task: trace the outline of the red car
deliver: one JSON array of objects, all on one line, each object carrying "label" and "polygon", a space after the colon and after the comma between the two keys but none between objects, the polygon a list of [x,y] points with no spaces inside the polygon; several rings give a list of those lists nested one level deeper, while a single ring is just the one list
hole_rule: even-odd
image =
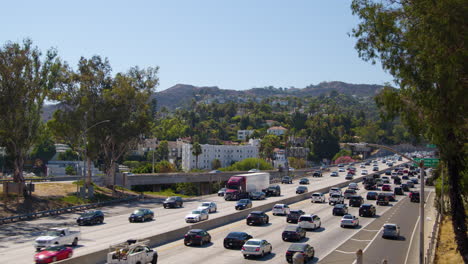
[{"label": "red car", "polygon": [[34,259],[35,263],[50,263],[69,258],[71,258],[73,254],[73,249],[69,247],[61,246],[51,246],[40,252],[36,254],[35,253]]},{"label": "red car", "polygon": [[391,189],[391,185],[385,184],[382,186],[382,191],[393,191]]}]

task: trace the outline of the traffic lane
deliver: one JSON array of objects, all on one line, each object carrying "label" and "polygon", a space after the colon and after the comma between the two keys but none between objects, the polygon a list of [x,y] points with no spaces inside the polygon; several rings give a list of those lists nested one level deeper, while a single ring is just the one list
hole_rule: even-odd
[{"label": "traffic lane", "polygon": [[[265,226],[247,226],[244,220],[239,221],[208,231],[212,237],[212,244],[201,247],[185,247],[182,239],[162,246],[157,248],[160,260],[169,263],[176,263],[181,262],[188,258],[194,263],[201,261],[205,263],[253,263],[259,261],[266,261],[269,263],[284,263],[285,259],[284,255],[290,244],[289,242],[283,242],[281,238],[281,233],[286,226],[292,224],[286,223],[285,216],[272,216],[271,213],[267,213],[270,217],[270,224]],[[355,229],[351,228],[341,228],[340,223],[341,217],[337,216],[332,216],[331,212],[333,207],[325,203],[311,203],[309,199],[290,205],[291,209],[301,209],[308,213],[316,214],[320,216],[322,221],[322,225],[320,229],[307,232],[307,239],[304,239],[300,242],[306,242],[314,246],[316,253],[316,261],[323,257],[330,245],[338,245],[363,227],[375,220],[372,218],[361,218],[360,227]],[[224,237],[230,232],[241,231],[248,233],[256,238],[267,239],[273,246],[273,254],[260,259],[252,259],[244,260],[239,250],[232,250],[224,249],[223,244]],[[353,215],[358,215],[358,208],[351,207],[349,211]],[[366,190],[360,189],[359,194],[365,194]],[[388,207],[383,209],[383,211],[388,210]]]}]

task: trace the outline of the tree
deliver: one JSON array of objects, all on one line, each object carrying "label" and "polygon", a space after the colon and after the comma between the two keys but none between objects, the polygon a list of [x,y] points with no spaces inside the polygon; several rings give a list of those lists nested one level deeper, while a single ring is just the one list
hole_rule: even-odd
[{"label": "tree", "polygon": [[220,160],[218,159],[214,159],[212,162],[212,169],[216,170],[217,169],[221,168],[222,165]]},{"label": "tree", "polygon": [[64,152],[60,153],[59,152],[57,159],[63,161],[79,161],[80,159],[80,158],[79,154],[72,150],[69,149]]},{"label": "tree", "polygon": [[260,150],[260,156],[265,159],[267,159],[271,161],[274,157],[274,149],[280,146],[280,138],[277,136],[272,134],[268,134],[261,140],[260,147],[259,152]]},{"label": "tree", "polygon": [[353,13],[362,20],[352,34],[357,39],[356,48],[360,57],[367,61],[380,61],[384,69],[393,75],[399,89],[385,88],[376,99],[384,117],[393,118],[399,115],[406,126],[415,137],[423,136],[438,147],[441,161],[446,164],[449,177],[451,213],[457,246],[465,263],[468,263],[468,243],[465,208],[461,194],[467,194],[468,186],[462,185],[463,177],[468,177],[467,168],[467,149],[466,145],[468,134],[467,118],[468,108],[466,101],[467,74],[466,29],[466,17],[468,6],[464,0],[414,1],[386,1],[354,0],[351,6]]},{"label": "tree", "polygon": [[8,155],[12,157],[14,170],[13,177],[14,182],[24,183],[23,170],[24,160],[27,153],[31,148],[37,139],[41,122],[40,116],[44,101],[48,94],[53,88],[57,80],[57,75],[60,70],[61,64],[57,56],[57,52],[52,49],[48,50],[44,57],[37,47],[33,47],[31,40],[25,39],[22,44],[7,42],[0,50],[0,145],[4,146]]},{"label": "tree", "polygon": [[56,150],[54,142],[52,139],[52,136],[49,130],[43,125],[41,125],[41,131],[42,131],[40,135],[37,143],[34,147],[30,154],[31,158],[35,159],[37,158],[42,160],[42,162],[46,163],[56,154]]},{"label": "tree", "polygon": [[201,145],[197,142],[195,142],[192,147],[192,154],[195,156],[196,160],[196,169],[198,169],[198,156],[202,154],[202,149]]},{"label": "tree", "polygon": [[164,140],[160,142],[158,147],[157,150],[157,155],[159,159],[164,160],[168,160],[169,156],[169,151],[168,142],[165,140]]}]

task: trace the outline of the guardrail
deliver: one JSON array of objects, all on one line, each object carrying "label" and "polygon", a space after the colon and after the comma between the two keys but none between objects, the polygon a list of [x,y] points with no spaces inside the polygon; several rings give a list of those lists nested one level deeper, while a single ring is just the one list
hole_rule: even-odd
[{"label": "guardrail", "polygon": [[[49,181],[52,179],[50,178],[25,178],[25,182],[44,182]],[[0,184],[2,183],[9,182],[13,182],[13,180],[11,179],[0,179]]]},{"label": "guardrail", "polygon": [[13,216],[4,218],[0,218],[0,225],[8,223],[16,222],[20,221],[31,220],[42,217],[58,215],[66,213],[71,213],[73,212],[87,210],[108,205],[112,204],[117,203],[135,200],[140,198],[137,196],[134,196],[126,198],[107,201],[89,204],[75,206],[69,207],[50,210],[42,211],[31,213]]}]

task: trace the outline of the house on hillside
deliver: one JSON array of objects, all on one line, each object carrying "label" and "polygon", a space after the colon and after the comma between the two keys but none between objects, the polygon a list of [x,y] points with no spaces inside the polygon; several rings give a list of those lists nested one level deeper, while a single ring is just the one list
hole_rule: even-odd
[{"label": "house on hillside", "polygon": [[272,126],[274,127],[270,127],[267,131],[268,134],[278,135],[276,136],[284,135],[287,131],[287,129],[281,126]]}]

